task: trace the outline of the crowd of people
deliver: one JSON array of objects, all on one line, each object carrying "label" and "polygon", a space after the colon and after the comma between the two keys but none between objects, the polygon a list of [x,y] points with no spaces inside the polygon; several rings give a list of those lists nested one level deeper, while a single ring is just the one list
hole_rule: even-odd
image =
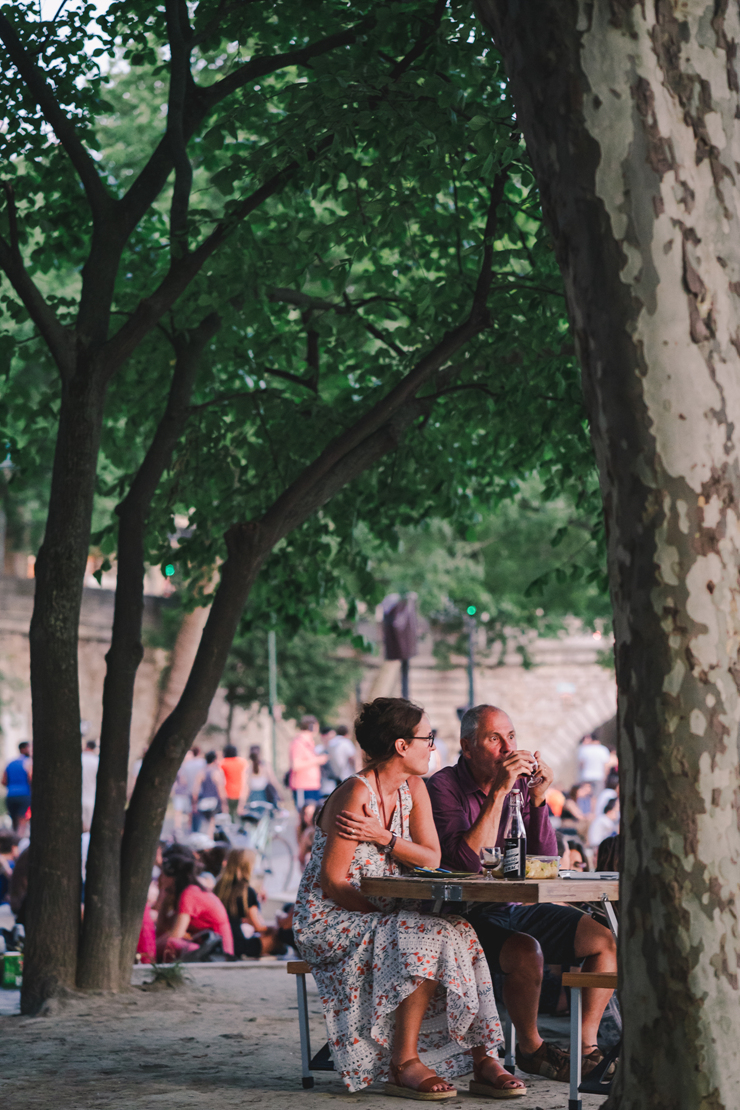
[{"label": "crowd of people", "polygon": [[[618,837],[620,821],[618,764],[616,754],[596,738],[587,735],[580,742],[577,755],[578,779],[566,793],[553,786],[548,792],[546,801],[550,812],[551,822],[564,838],[570,869],[581,871],[620,871],[620,858]],[[603,859],[607,859],[617,865],[607,867],[603,865]]]}]

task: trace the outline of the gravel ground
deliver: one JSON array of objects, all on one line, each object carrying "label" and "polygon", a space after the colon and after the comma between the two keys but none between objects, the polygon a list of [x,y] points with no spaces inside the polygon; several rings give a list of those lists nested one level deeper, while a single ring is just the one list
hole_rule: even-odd
[{"label": "gravel ground", "polygon": [[[304,1092],[301,1086],[295,978],[287,975],[284,963],[267,960],[255,963],[189,969],[190,982],[182,989],[141,990],[147,971],[137,968],[131,993],[117,996],[91,995],[53,1003],[46,1014],[35,1019],[7,1013],[6,1005],[17,1000],[16,992],[0,992],[5,1013],[0,1019],[0,1105],[5,1110],[156,1110],[186,1110],[216,1105],[221,1110],[242,1110],[246,1106],[277,1110],[314,1104],[317,1110],[330,1103],[340,1108],[362,1102],[382,1110],[397,1110],[400,1103],[375,1089],[350,1095],[332,1073],[318,1073],[314,1090]],[[528,1094],[514,1103],[520,1110],[567,1110],[568,1086],[528,1076]],[[309,1000],[313,1051],[324,1042],[324,1026],[315,986],[309,978]],[[467,1095],[467,1079],[459,1079],[460,1096],[444,1104],[458,1110],[486,1101]],[[602,1097],[584,1095],[583,1110],[595,1110],[604,1103]]]}]

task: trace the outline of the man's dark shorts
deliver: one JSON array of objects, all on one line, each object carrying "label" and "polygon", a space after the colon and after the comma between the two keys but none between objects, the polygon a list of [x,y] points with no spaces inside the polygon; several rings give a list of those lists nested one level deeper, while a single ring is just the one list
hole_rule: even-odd
[{"label": "man's dark shorts", "polygon": [[501,971],[499,960],[501,949],[508,938],[516,933],[524,933],[536,938],[542,950],[545,964],[558,964],[566,967],[580,963],[574,952],[575,932],[584,913],[575,907],[544,903],[532,905],[484,904],[468,913],[467,917],[476,931],[490,968],[491,974]]},{"label": "man's dark shorts", "polygon": [[6,798],[6,808],[14,826],[24,818],[31,803],[31,796],[11,796]]}]

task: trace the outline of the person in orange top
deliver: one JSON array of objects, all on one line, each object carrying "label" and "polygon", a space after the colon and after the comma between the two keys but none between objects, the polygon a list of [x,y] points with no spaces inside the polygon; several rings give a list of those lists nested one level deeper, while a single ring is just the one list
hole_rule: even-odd
[{"label": "person in orange top", "polygon": [[223,758],[221,762],[221,769],[224,775],[228,807],[230,816],[233,822],[246,803],[249,793],[248,762],[246,758],[238,756],[236,748],[232,745],[226,745],[223,750]]}]

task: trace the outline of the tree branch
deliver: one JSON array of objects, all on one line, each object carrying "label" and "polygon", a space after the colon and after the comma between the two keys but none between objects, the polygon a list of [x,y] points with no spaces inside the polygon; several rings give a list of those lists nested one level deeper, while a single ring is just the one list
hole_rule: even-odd
[{"label": "tree branch", "polygon": [[171,258],[176,259],[187,253],[187,221],[193,174],[187,151],[184,127],[185,104],[189,85],[193,84],[190,63],[193,36],[189,27],[187,9],[184,0],[166,0],[167,31],[171,57],[169,95],[166,133],[169,141],[172,161],[175,171],[175,177],[170,212],[170,244]]},{"label": "tree branch", "polygon": [[17,216],[13,186],[8,182],[3,182],[2,187],[6,195],[10,242],[0,236],[0,265],[46,343],[64,381],[72,373],[74,362],[74,341],[71,333],[60,322],[27,271],[20,250]]},{"label": "tree branch", "polygon": [[484,234],[484,244],[483,261],[479,274],[474,297],[474,311],[480,311],[484,308],[490,291],[493,278],[493,267],[494,246],[493,241],[497,220],[497,209],[503,198],[505,185],[508,177],[507,169],[503,169],[496,175],[491,191]]},{"label": "tree branch", "polygon": [[290,66],[308,66],[312,60],[341,47],[351,45],[362,35],[372,28],[378,19],[373,15],[362,20],[349,29],[334,34],[307,46],[279,54],[254,58],[237,69],[229,76],[201,91],[206,112],[231,94],[251,82]]},{"label": "tree branch", "polygon": [[51,88],[20,42],[12,25],[5,15],[0,14],[0,38],[33,99],[38,105],[65,150],[83,185],[94,217],[99,217],[112,211],[114,202],[105,188],[93,160],[85,148],[70,117],[61,108]]}]

